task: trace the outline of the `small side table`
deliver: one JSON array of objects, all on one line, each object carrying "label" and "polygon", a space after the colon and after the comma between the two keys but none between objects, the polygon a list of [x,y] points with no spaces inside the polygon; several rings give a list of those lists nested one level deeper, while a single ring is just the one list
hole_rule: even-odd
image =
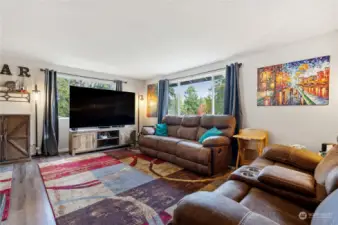
[{"label": "small side table", "polygon": [[[237,169],[240,164],[244,165],[251,164],[251,160],[245,160],[246,141],[247,142],[255,142],[257,151],[259,156],[261,155],[264,147],[268,145],[268,132],[264,130],[263,130],[247,128],[245,129],[241,129],[238,134],[232,137],[237,138],[238,146],[238,152],[236,164]],[[254,144],[255,143],[250,143],[250,145]]]}]

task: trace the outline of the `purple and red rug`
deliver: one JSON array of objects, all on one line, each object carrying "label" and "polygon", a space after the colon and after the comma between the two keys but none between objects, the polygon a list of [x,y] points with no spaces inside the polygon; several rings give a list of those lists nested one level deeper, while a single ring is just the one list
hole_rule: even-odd
[{"label": "purple and red rug", "polygon": [[13,171],[13,165],[6,165],[0,167],[0,194],[2,194],[6,196],[6,199],[4,209],[1,220],[3,221],[7,220],[9,212],[10,204],[10,196],[12,179]]},{"label": "purple and red rug", "polygon": [[56,221],[58,225],[101,225],[105,224],[124,225],[159,225],[166,224],[171,218],[177,202],[186,195],[199,190],[212,191],[226,180],[227,175],[212,179],[195,174],[173,164],[149,157],[139,153],[139,151],[117,150],[109,152],[96,153],[49,162],[39,164],[40,170],[54,214]]}]

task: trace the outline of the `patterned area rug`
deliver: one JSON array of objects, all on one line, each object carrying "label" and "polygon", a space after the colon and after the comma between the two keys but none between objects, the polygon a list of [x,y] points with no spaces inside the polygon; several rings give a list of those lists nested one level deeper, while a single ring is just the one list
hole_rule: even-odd
[{"label": "patterned area rug", "polygon": [[6,165],[0,167],[0,194],[4,194],[6,196],[6,200],[3,214],[2,219],[2,221],[7,220],[9,212],[10,204],[10,196],[12,179],[13,169],[13,165]]},{"label": "patterned area rug", "polygon": [[125,150],[117,150],[109,152],[89,154],[51,162],[39,163],[40,170],[54,214],[57,224],[62,225],[102,225],[106,224],[123,225],[159,225],[166,224],[171,218],[177,202],[186,195],[199,190],[212,191],[226,180],[227,174],[216,178],[202,177],[170,163],[148,157],[135,150],[131,151]]}]

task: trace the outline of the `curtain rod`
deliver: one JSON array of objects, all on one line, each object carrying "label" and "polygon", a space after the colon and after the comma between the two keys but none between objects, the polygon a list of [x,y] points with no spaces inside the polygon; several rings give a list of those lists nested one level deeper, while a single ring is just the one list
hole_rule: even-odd
[{"label": "curtain rod", "polygon": [[[226,67],[222,67],[217,69],[206,71],[207,72],[202,72],[188,75],[183,77],[179,77],[171,79],[167,79],[170,81],[175,80],[182,79],[190,77],[204,74],[218,71],[226,69]],[[239,65],[240,68],[242,65],[242,63],[238,63]]]},{"label": "curtain rod", "polygon": [[[113,80],[101,78],[96,78],[90,77],[79,75],[67,73],[55,71],[58,73],[67,75],[71,76],[84,78],[89,79],[93,79],[105,81],[109,81],[117,83],[115,82],[119,81],[121,80]],[[47,69],[42,69],[41,67],[40,71],[45,72],[46,70]],[[121,81],[126,84],[127,84],[127,81]]]}]

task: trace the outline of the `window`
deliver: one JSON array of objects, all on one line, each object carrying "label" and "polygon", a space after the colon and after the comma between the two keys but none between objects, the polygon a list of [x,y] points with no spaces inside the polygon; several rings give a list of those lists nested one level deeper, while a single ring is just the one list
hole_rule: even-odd
[{"label": "window", "polygon": [[58,74],[57,79],[58,104],[58,111],[59,117],[64,117],[68,118],[69,116],[69,86],[87,87],[91,88],[104,89],[115,90],[116,85],[111,81],[104,81],[87,78],[77,78],[76,76],[72,76],[60,74]]},{"label": "window", "polygon": [[177,96],[178,89],[178,85],[177,83],[173,83],[169,85],[169,92],[168,109],[168,114],[173,115],[177,115],[178,113],[178,94]]},{"label": "window", "polygon": [[215,114],[223,114],[224,102],[225,75],[221,75],[225,72],[223,71],[219,71],[215,74],[206,74],[200,77],[188,80],[176,81],[171,82],[169,86],[168,114],[175,115],[192,115]]},{"label": "window", "polygon": [[192,80],[180,82],[179,93],[180,91],[180,115],[195,115],[212,114],[212,77],[207,77],[203,78]]},{"label": "window", "polygon": [[216,75],[218,76],[214,76],[214,114],[224,114],[224,101],[225,83],[225,76],[223,75]]}]

